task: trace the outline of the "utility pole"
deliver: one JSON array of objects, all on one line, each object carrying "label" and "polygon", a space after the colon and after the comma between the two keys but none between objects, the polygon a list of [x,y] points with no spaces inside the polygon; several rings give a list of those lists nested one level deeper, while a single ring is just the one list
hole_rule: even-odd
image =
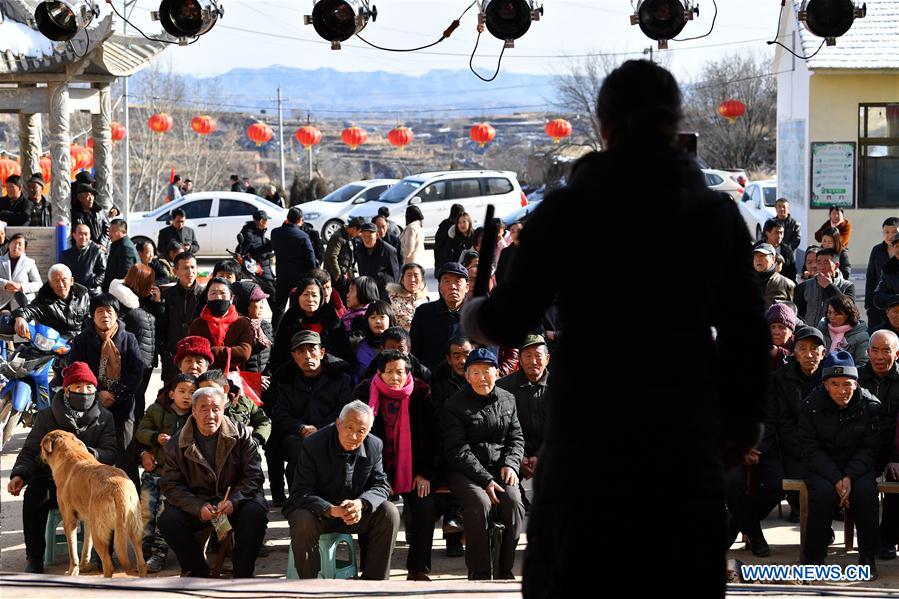
[{"label": "utility pole", "polygon": [[281,88],[279,84],[277,91],[278,115],[279,139],[280,161],[280,175],[281,189],[286,191],[285,169],[284,146],[284,131],[283,120],[282,101]]},{"label": "utility pole", "polygon": [[[131,134],[129,118],[129,81],[130,77],[126,76],[123,82],[123,124],[126,130],[126,134],[123,145],[122,180],[122,192],[123,196],[121,210],[123,219],[127,220],[130,213],[130,157],[129,146]],[[131,6],[132,12],[137,0],[123,0],[123,14],[129,16],[128,7]],[[128,23],[123,21],[123,34],[127,35]]]}]

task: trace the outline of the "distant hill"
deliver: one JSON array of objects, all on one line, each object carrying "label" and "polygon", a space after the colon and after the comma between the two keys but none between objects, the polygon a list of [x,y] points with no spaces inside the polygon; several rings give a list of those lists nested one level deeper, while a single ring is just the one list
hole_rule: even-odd
[{"label": "distant hill", "polygon": [[258,69],[235,69],[224,74],[209,78],[186,77],[201,83],[215,82],[225,90],[236,111],[271,108],[277,87],[281,85],[285,112],[311,110],[329,118],[352,118],[351,110],[371,114],[395,112],[401,116],[442,117],[515,112],[514,106],[528,106],[527,111],[552,110],[556,97],[552,76],[502,72],[492,83],[482,82],[467,70],[437,70],[418,76],[381,72],[342,72],[328,68],[309,70],[279,66]]}]

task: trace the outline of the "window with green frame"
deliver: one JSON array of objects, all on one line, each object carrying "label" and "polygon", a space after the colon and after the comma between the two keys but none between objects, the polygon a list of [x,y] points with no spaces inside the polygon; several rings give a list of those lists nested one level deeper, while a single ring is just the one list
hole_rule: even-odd
[{"label": "window with green frame", "polygon": [[858,174],[859,208],[899,208],[899,103],[868,103],[859,105]]}]

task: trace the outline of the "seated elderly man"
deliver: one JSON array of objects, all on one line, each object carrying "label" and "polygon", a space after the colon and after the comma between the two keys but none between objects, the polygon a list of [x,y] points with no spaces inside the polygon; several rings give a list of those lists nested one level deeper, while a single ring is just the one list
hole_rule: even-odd
[{"label": "seated elderly man", "polygon": [[516,548],[525,515],[521,497],[518,474],[524,455],[524,438],[517,414],[515,395],[495,386],[499,368],[496,355],[488,349],[480,348],[471,352],[466,359],[465,375],[468,385],[446,401],[442,423],[448,481],[452,490],[464,503],[463,513],[467,543],[465,556],[469,580],[491,579],[492,564],[490,559],[488,523],[494,507],[497,521],[505,527],[499,553],[499,571],[492,573],[494,579],[514,579],[513,570]]},{"label": "seated elderly man", "polygon": [[825,560],[831,532],[831,524],[836,510],[851,507],[859,536],[859,563],[870,565],[872,575],[876,576],[875,558],[879,548],[878,521],[878,495],[874,469],[881,447],[881,405],[879,400],[858,385],[858,371],[849,352],[829,352],[822,365],[823,384],[814,390],[803,405],[799,422],[800,443],[805,464],[809,506],[806,538],[803,559],[805,563],[820,564]]},{"label": "seated elderly man", "polygon": [[66,338],[72,338],[81,332],[83,324],[89,320],[90,297],[87,288],[74,282],[71,270],[63,264],[55,264],[48,270],[48,282],[41,287],[34,300],[25,307],[20,307],[12,312],[11,316],[14,320],[16,333],[22,337],[26,337],[28,321],[33,321],[53,328]]},{"label": "seated elderly man", "polygon": [[222,513],[227,516],[234,530],[233,577],[238,578],[253,577],[257,557],[267,529],[267,505],[262,492],[263,476],[260,454],[248,428],[225,417],[226,398],[221,389],[213,387],[196,390],[192,397],[191,415],[180,430],[173,435],[165,445],[165,467],[161,475],[160,487],[166,499],[165,509],[158,520],[158,527],[167,544],[176,553],[184,576],[205,577],[210,573],[201,547],[194,534],[211,526],[211,520]]},{"label": "seated elderly man", "polygon": [[366,404],[357,400],[345,405],[336,421],[306,438],[303,443],[289,495],[282,511],[290,524],[291,542],[299,578],[316,578],[319,567],[319,560],[316,549],[321,534],[338,532],[367,534],[367,545],[364,558],[362,579],[389,580],[391,558],[400,520],[397,508],[388,499],[390,488],[383,467],[383,442],[369,433],[374,419],[373,410]]},{"label": "seated elderly man", "polygon": [[63,430],[73,433],[101,463],[113,464],[117,457],[117,443],[113,415],[102,406],[97,395],[97,379],[84,362],[74,362],[64,370],[63,390],[55,395],[49,407],[38,412],[24,445],[20,451],[10,476],[8,492],[15,497],[26,486],[22,510],[26,557],[26,573],[42,573],[45,547],[45,530],[49,511],[58,507],[56,500],[56,487],[49,467],[40,460],[40,442],[46,434],[54,430]]}]

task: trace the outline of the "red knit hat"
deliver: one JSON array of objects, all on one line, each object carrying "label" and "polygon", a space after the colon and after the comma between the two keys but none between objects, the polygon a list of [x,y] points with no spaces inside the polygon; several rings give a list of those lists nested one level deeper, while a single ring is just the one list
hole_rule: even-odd
[{"label": "red knit hat", "polygon": [[90,383],[96,387],[98,384],[96,377],[87,364],[83,362],[73,362],[63,372],[64,377],[63,384],[64,388],[67,388],[71,385],[77,383]]},{"label": "red knit hat", "polygon": [[214,359],[212,354],[210,341],[204,337],[198,336],[188,336],[178,341],[176,354],[174,358],[174,365],[179,366],[182,359],[188,355],[197,355],[205,358],[210,365],[213,363]]}]

